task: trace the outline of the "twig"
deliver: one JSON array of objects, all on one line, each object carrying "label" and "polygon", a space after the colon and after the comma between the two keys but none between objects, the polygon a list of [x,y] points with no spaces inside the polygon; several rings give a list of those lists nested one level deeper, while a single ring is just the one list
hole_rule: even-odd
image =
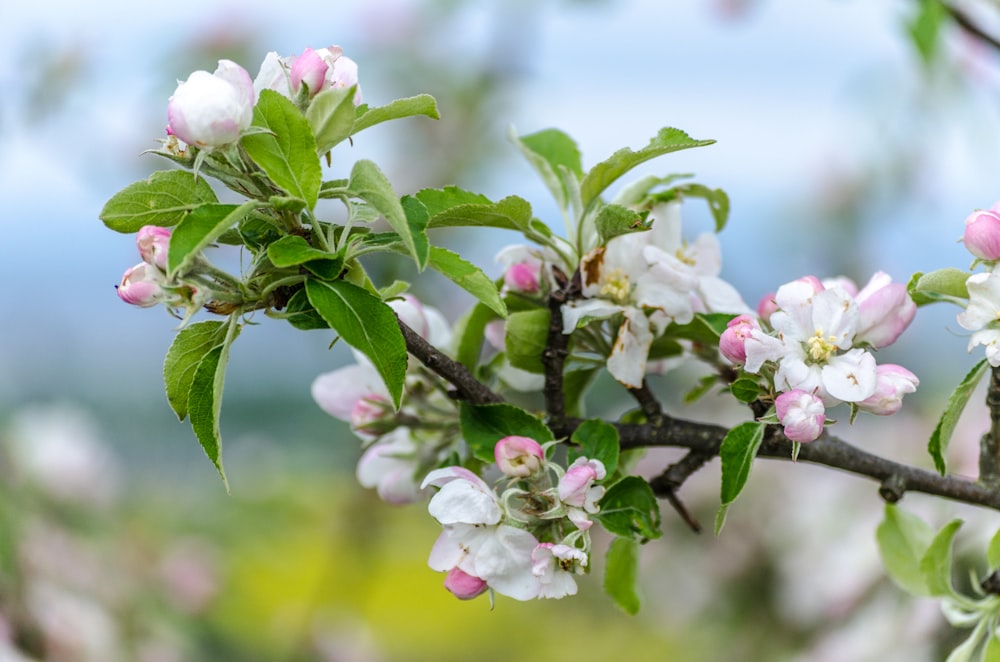
[{"label": "twig", "polygon": [[988,33],[973,19],[967,14],[961,10],[947,3],[941,3],[944,9],[961,28],[977,39],[987,44],[995,49],[1000,50],[1000,40]]},{"label": "twig", "polygon": [[985,400],[990,413],[991,423],[991,428],[981,439],[980,444],[979,467],[979,479],[981,483],[995,488],[1000,486],[1000,368],[994,368],[991,372],[991,376]]},{"label": "twig", "polygon": [[671,465],[661,474],[649,481],[654,493],[664,496],[682,519],[695,533],[700,533],[702,529],[700,524],[689,512],[676,493],[687,479],[713,457],[712,455],[692,450],[685,455],[681,460]]}]

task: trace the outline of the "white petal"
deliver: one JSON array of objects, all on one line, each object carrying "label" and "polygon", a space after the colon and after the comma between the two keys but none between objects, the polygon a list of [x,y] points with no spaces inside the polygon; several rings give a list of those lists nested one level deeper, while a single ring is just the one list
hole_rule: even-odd
[{"label": "white petal", "polygon": [[631,388],[640,388],[645,374],[645,368],[649,350],[653,337],[650,331],[648,321],[642,312],[630,309],[626,314],[607,364],[608,371],[617,381]]},{"label": "white petal", "polygon": [[507,525],[502,525],[493,530],[493,535],[486,538],[474,553],[474,575],[483,579],[497,592],[522,601],[537,598],[540,588],[540,582],[532,572],[531,552],[537,547],[538,542],[530,532]]},{"label": "white petal", "polygon": [[735,287],[720,278],[713,276],[705,276],[700,279],[698,290],[708,312],[715,312],[741,314],[751,314],[751,310]]},{"label": "white petal", "polygon": [[502,513],[493,490],[484,491],[480,485],[467,480],[459,479],[448,482],[432,497],[428,506],[429,513],[442,524],[484,524],[491,525],[499,523]]},{"label": "white petal", "polygon": [[813,297],[812,316],[812,330],[821,332],[824,339],[831,337],[836,339],[834,344],[841,349],[846,349],[851,346],[857,327],[859,316],[859,308],[855,301],[840,288],[826,289]]},{"label": "white petal", "polygon": [[568,334],[592,320],[605,319],[624,310],[622,306],[603,300],[594,298],[571,303],[562,306],[563,326],[563,333]]},{"label": "white petal", "polygon": [[875,391],[877,384],[877,372],[875,359],[869,352],[859,349],[854,349],[844,354],[832,357],[822,369],[822,381],[827,392],[832,396],[846,402],[859,402],[871,396]]},{"label": "white petal", "polygon": [[388,400],[388,394],[380,377],[371,364],[360,364],[349,366],[319,375],[313,382],[311,386],[312,397],[325,412],[341,420],[351,422],[351,413],[359,400],[365,396],[376,395]]}]

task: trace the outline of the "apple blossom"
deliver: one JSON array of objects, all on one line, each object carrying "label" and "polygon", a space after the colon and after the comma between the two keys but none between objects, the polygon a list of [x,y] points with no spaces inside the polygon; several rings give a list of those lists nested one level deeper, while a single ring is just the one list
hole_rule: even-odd
[{"label": "apple blossom", "polygon": [[329,67],[315,50],[307,47],[301,55],[296,58],[289,71],[289,82],[292,92],[298,94],[304,83],[310,96],[315,96],[321,89]]},{"label": "apple blossom", "polygon": [[784,434],[790,440],[802,443],[814,441],[822,432],[825,419],[825,408],[821,399],[810,393],[796,389],[779,394],[775,401],[775,407],[778,419],[784,427]]},{"label": "apple blossom", "polygon": [[480,578],[468,574],[456,566],[448,572],[444,581],[445,588],[458,598],[462,600],[468,600],[477,597],[483,593],[488,589],[487,583]]},{"label": "apple blossom", "polygon": [[853,297],[860,308],[855,340],[859,342],[866,342],[876,348],[882,348],[893,343],[912,321],[916,313],[916,305],[907,292],[906,285],[901,283],[892,283],[890,275],[880,271],[873,275],[868,284]]},{"label": "apple blossom", "polygon": [[419,467],[418,447],[408,428],[400,427],[380,437],[367,448],[358,463],[356,470],[356,477],[361,485],[368,488],[375,488],[380,498],[388,503],[401,504],[413,503],[422,499],[425,493],[419,486],[416,474]]},{"label": "apple blossom", "polygon": [[760,327],[755,320],[748,315],[742,314],[729,321],[726,329],[721,335],[719,345],[720,352],[728,359],[734,363],[741,364],[745,362],[747,358],[745,344],[747,339],[752,337],[752,333],[755,329],[759,331]]},{"label": "apple blossom", "polygon": [[975,211],[965,219],[965,228],[963,236],[963,242],[968,250],[976,257],[989,262],[1000,260],[1000,214],[996,209]]},{"label": "apple blossom", "polygon": [[919,380],[913,373],[899,365],[891,364],[877,365],[877,383],[875,393],[868,398],[858,403],[858,407],[870,413],[878,415],[890,415],[899,411],[902,405],[902,399],[905,394],[914,392],[919,384]]},{"label": "apple blossom", "polygon": [[526,294],[535,294],[539,292],[541,287],[544,262],[538,250],[525,245],[512,245],[504,248],[497,254],[496,259],[504,268],[503,278],[505,287],[510,291]]},{"label": "apple blossom", "polygon": [[770,316],[779,309],[774,299],[776,292],[770,292],[762,296],[757,305],[756,310],[759,319],[764,322],[769,322]]},{"label": "apple blossom", "polygon": [[185,82],[180,83],[168,103],[168,133],[191,145],[204,149],[211,149],[235,143],[251,123],[256,96],[252,81],[244,68],[229,60],[220,60],[216,72],[194,71]]},{"label": "apple blossom", "polygon": [[364,427],[373,422],[373,410],[379,402],[389,402],[389,395],[377,370],[369,362],[365,361],[319,375],[314,380],[311,386],[312,397],[324,411],[334,417],[351,424],[354,432],[363,438],[373,438],[372,434],[365,431]]},{"label": "apple blossom", "polygon": [[539,543],[530,532],[501,522],[503,511],[495,494],[484,481],[472,472],[461,467],[448,467],[429,472],[421,487],[439,486],[440,490],[431,498],[428,508],[430,514],[442,524],[444,530],[433,546],[428,562],[432,569],[446,573],[457,567],[467,574],[485,581],[489,587],[502,594],[522,601],[536,598],[540,589],[539,581],[532,572],[531,554]]},{"label": "apple blossom", "polygon": [[572,574],[582,574],[588,562],[587,554],[581,550],[564,544],[540,543],[532,553],[532,572],[540,581],[539,598],[559,598],[577,594],[577,586]]},{"label": "apple blossom", "polygon": [[535,440],[520,436],[507,436],[498,441],[494,449],[495,458],[498,468],[507,476],[519,478],[525,478],[539,472],[543,465],[544,459],[544,452],[539,444]]},{"label": "apple blossom", "polygon": [[313,49],[307,48],[300,56],[280,56],[274,51],[267,53],[253,82],[253,87],[257,94],[266,89],[273,90],[288,98],[294,98],[299,92],[304,81],[311,97],[327,89],[346,88],[358,85],[353,100],[354,105],[362,104],[362,94],[358,79],[358,68],[355,62],[342,54],[342,49],[338,46],[331,46],[327,48]]},{"label": "apple blossom", "polygon": [[957,315],[957,321],[960,326],[974,332],[970,339],[968,347],[969,352],[977,345],[984,345],[986,356],[991,366],[1000,368],[1000,274],[995,270],[973,274],[966,281],[969,297],[969,303],[965,310]]},{"label": "apple blossom", "polygon": [[400,298],[389,300],[388,304],[396,313],[399,318],[425,340],[436,347],[444,347],[450,344],[452,336],[451,327],[441,313],[435,308],[425,305],[415,296],[408,294],[403,294]]},{"label": "apple blossom", "polygon": [[592,523],[588,515],[599,512],[598,502],[603,496],[605,492],[605,487],[592,485],[596,481],[605,478],[606,470],[602,462],[598,460],[581,457],[575,460],[567,469],[564,475],[560,478],[557,488],[558,497],[569,509],[567,517],[581,530],[589,529]]},{"label": "apple blossom", "polygon": [[167,259],[171,229],[162,227],[147,225],[139,229],[136,238],[137,248],[143,261],[160,269],[165,272],[167,267]]},{"label": "apple blossom", "polygon": [[116,291],[121,300],[127,303],[141,307],[151,307],[163,301],[165,295],[162,286],[162,277],[155,268],[145,262],[141,262],[125,271],[120,284],[116,286]]}]

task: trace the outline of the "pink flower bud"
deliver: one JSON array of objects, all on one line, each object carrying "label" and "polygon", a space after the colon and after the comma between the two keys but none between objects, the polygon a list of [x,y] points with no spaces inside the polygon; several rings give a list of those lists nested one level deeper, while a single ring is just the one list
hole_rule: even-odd
[{"label": "pink flower bud", "polygon": [[518,436],[508,436],[498,441],[495,447],[495,460],[500,470],[506,475],[512,477],[525,478],[536,473],[541,469],[544,458],[544,452],[540,445],[534,440],[526,437]]},{"label": "pink flower bud", "polygon": [[822,432],[825,419],[825,408],[821,399],[810,393],[798,389],[782,393],[776,397],[775,404],[776,412],[779,420],[784,427],[784,434],[790,440],[803,443],[810,442],[818,438]]},{"label": "pink flower bud", "polygon": [[[607,475],[603,463],[598,460],[589,460],[582,457],[573,462],[560,480],[558,486],[558,494],[561,501],[567,505],[579,508],[583,508],[589,512],[596,512],[596,502],[603,494],[604,488],[593,488],[593,482],[602,479]],[[599,493],[594,491],[599,489]]]},{"label": "pink flower bud", "polygon": [[216,72],[194,71],[185,82],[180,83],[168,103],[168,133],[191,145],[204,149],[210,149],[234,143],[251,124],[255,99],[254,84],[246,70],[230,60],[220,60]]},{"label": "pink flower bud", "polygon": [[444,581],[444,587],[459,599],[464,600],[472,599],[480,595],[487,590],[488,586],[486,582],[478,577],[469,574],[454,566],[447,574]]},{"label": "pink flower bud", "polygon": [[756,310],[758,317],[761,321],[768,322],[772,314],[780,309],[775,300],[775,292],[769,292],[759,300]]},{"label": "pink flower bud", "polygon": [[290,69],[289,76],[292,93],[299,93],[301,86],[305,84],[311,98],[319,93],[322,89],[329,66],[312,48],[306,48],[302,54],[296,58]]},{"label": "pink flower bud", "polygon": [[517,292],[532,294],[537,292],[539,288],[539,280],[540,264],[533,264],[526,262],[520,262],[511,265],[504,274],[504,282],[508,289]]},{"label": "pink flower bud", "polygon": [[136,238],[137,247],[140,255],[144,262],[157,267],[162,271],[166,272],[167,259],[171,229],[146,224],[139,231]]},{"label": "pink flower bud", "polygon": [[746,361],[745,341],[750,337],[753,330],[759,328],[755,320],[748,315],[742,314],[729,321],[726,329],[721,335],[719,345],[720,352],[728,359],[734,363],[741,364]]},{"label": "pink flower bud", "polygon": [[1000,214],[993,210],[987,211],[980,210],[972,213],[965,219],[965,229],[963,237],[963,241],[967,249],[978,258],[989,261],[1000,260]]},{"label": "pink flower bud", "polygon": [[896,413],[902,407],[902,399],[905,394],[914,392],[919,384],[919,380],[913,373],[899,365],[891,364],[877,365],[876,371],[877,377],[876,389],[873,395],[858,403],[859,408],[877,415],[890,415]]},{"label": "pink flower bud", "polygon": [[155,305],[163,299],[164,294],[160,284],[160,277],[157,271],[144,262],[142,262],[126,270],[120,284],[116,286],[117,294],[124,302],[141,307],[150,307]]},{"label": "pink flower bud", "polygon": [[859,307],[859,317],[855,338],[856,342],[867,342],[876,348],[882,348],[893,343],[912,321],[916,313],[916,306],[908,294],[905,284],[891,282],[891,277],[883,272],[877,272],[868,283],[855,297]]},{"label": "pink flower bud", "polygon": [[386,413],[392,409],[388,405],[388,399],[377,394],[371,393],[359,398],[354,405],[350,414],[351,429],[365,431],[366,427],[376,422],[387,414]]}]

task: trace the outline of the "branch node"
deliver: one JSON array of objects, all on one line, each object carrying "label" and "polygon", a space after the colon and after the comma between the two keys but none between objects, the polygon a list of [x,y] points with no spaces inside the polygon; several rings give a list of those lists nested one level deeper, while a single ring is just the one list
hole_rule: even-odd
[{"label": "branch node", "polygon": [[904,478],[898,474],[894,473],[883,480],[879,488],[879,494],[886,502],[895,504],[903,498],[906,490],[906,482]]}]

